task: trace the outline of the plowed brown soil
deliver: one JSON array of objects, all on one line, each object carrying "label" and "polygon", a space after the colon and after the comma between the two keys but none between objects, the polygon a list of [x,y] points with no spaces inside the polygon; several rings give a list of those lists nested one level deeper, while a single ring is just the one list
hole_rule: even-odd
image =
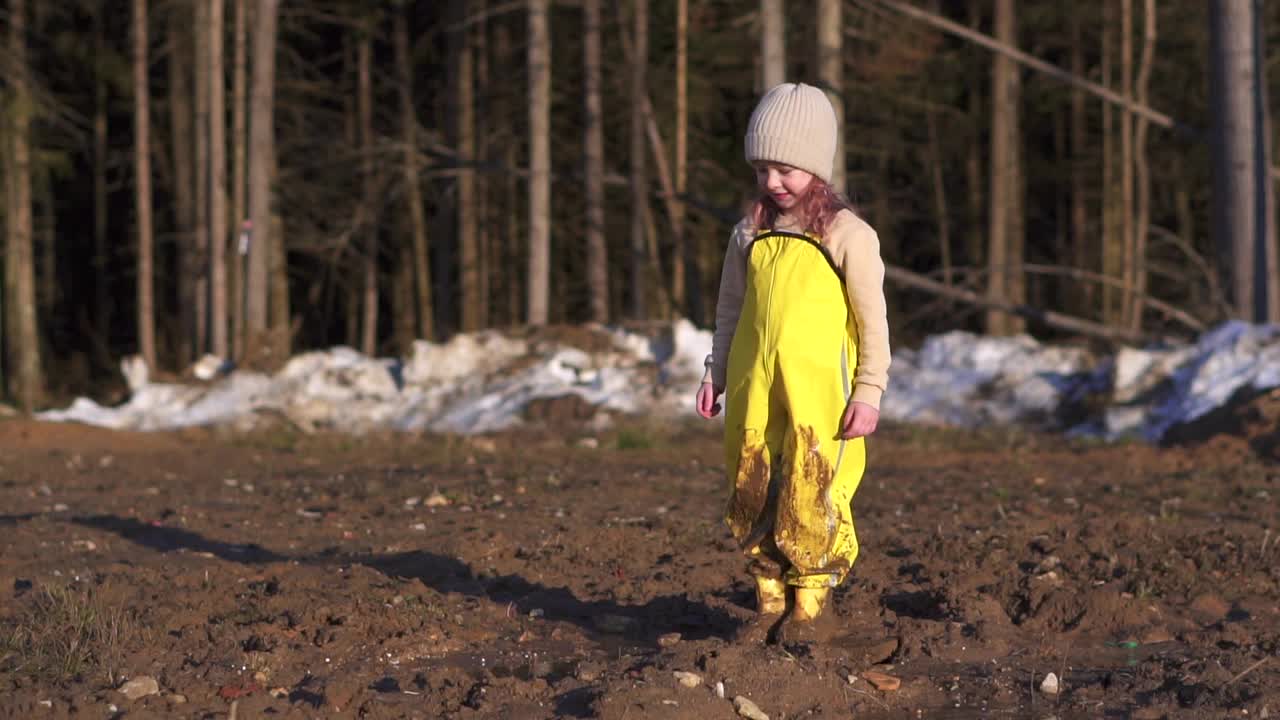
[{"label": "plowed brown soil", "polygon": [[[719,518],[725,498],[717,424],[632,426],[601,433],[567,427],[469,439],[431,436],[307,437],[283,429],[244,435],[205,431],[143,435],[8,420],[0,423],[0,714],[13,717],[724,718],[737,717],[733,699],[743,695],[770,717],[1280,718],[1280,470],[1241,439],[1162,449],[1139,445],[1101,445],[1009,431],[969,432],[884,428],[870,444],[870,469],[854,502],[862,551],[850,580],[834,597],[840,635],[818,646],[749,646],[730,640],[752,612],[746,567]],[[156,679],[160,692],[130,701],[117,688],[142,675]],[[1062,682],[1056,696],[1038,689],[1050,671]],[[696,673],[685,688],[674,672]]]}]

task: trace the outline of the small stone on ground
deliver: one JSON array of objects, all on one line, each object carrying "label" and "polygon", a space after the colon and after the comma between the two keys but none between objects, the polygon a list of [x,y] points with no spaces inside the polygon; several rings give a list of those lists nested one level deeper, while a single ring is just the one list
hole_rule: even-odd
[{"label": "small stone on ground", "polygon": [[139,676],[128,681],[119,687],[119,691],[131,700],[136,700],[143,697],[160,693],[157,680],[150,676]]},{"label": "small stone on ground", "polygon": [[876,671],[865,671],[862,676],[864,679],[877,689],[883,691],[893,691],[898,689],[901,685],[901,680],[897,677]]},{"label": "small stone on ground", "polygon": [[769,720],[769,716],[762,711],[754,702],[743,696],[739,695],[734,698],[733,702],[735,710],[740,716],[749,720]]}]

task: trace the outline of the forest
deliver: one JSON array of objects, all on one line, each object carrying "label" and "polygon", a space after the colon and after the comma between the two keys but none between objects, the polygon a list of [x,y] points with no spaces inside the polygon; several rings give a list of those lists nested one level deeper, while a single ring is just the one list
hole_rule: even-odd
[{"label": "forest", "polygon": [[153,371],[180,374],[207,353],[242,367],[274,367],[296,351],[344,344],[377,356],[405,353],[412,342],[490,328],[577,323],[640,324],[678,316],[710,324],[727,234],[756,190],[741,147],[748,115],[763,90],[787,79],[826,89],[844,122],[835,180],[880,235],[895,344],[954,328],[1076,342],[1141,343],[1188,337],[1227,319],[1280,322],[1270,111],[1280,9],[1255,1],[1090,0],[1078,3],[1000,0],[400,0],[370,3],[351,0],[5,0],[0,13],[0,175],[5,189],[0,379],[4,400],[28,412],[116,382],[121,357],[140,354]]}]

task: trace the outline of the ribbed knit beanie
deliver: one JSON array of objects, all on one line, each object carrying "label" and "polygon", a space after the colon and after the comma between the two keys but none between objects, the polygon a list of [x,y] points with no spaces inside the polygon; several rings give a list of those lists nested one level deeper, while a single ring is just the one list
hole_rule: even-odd
[{"label": "ribbed knit beanie", "polygon": [[751,115],[745,138],[745,155],[748,162],[774,162],[787,165],[809,172],[827,182],[831,181],[838,132],[835,111],[825,93],[818,88],[801,83],[782,83],[766,92]]}]

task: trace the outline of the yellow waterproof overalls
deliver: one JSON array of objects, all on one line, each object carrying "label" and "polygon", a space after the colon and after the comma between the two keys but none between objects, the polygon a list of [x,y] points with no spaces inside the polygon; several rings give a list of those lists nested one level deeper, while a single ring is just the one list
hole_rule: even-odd
[{"label": "yellow waterproof overalls", "polygon": [[747,289],[727,362],[725,459],[732,491],[724,519],[752,562],[754,575],[782,579],[789,585],[808,588],[834,587],[842,581],[859,553],[850,503],[865,469],[864,439],[840,440],[840,421],[851,392],[857,356],[855,322],[841,277],[818,239],[811,236],[777,231],[760,232],[747,249]]}]

